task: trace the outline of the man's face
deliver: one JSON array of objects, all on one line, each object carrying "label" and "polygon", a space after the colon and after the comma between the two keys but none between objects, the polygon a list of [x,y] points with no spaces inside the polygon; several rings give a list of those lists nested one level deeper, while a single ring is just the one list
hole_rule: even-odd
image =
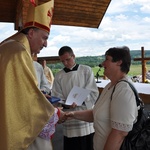
[{"label": "man's face", "polygon": [[70,55],[70,54],[66,52],[66,53],[60,56],[59,55],[60,60],[66,68],[72,68],[74,66],[75,62],[75,56],[74,55]]},{"label": "man's face", "polygon": [[31,50],[31,53],[37,54],[40,53],[40,49],[41,51],[43,47],[47,47],[47,40],[49,35],[46,31],[38,29],[33,29],[31,28],[28,33],[28,37],[27,35],[28,38]]}]

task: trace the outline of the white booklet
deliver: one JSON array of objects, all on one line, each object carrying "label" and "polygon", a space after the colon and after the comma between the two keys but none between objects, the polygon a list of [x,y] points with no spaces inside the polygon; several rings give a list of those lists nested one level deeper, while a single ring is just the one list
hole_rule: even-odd
[{"label": "white booklet", "polygon": [[74,86],[70,92],[68,96],[65,104],[68,105],[72,105],[73,101],[74,102],[78,105],[76,106],[81,106],[82,104],[90,93],[91,91],[80,87]]}]

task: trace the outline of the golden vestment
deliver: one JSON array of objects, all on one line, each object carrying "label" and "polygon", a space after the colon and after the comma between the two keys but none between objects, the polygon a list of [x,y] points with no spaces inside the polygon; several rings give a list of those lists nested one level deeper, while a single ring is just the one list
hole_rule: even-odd
[{"label": "golden vestment", "polygon": [[31,55],[29,43],[26,36],[22,33],[18,33],[4,42],[0,44],[0,66],[1,70],[0,77],[0,120],[0,150],[25,150],[31,144],[41,131],[44,126],[48,121],[54,112],[54,107],[47,101],[45,97],[38,88],[37,83],[35,72]]}]

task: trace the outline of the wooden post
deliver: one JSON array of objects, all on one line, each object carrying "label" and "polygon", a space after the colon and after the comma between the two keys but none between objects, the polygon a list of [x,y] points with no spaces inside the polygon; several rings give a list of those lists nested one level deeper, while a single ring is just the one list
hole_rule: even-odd
[{"label": "wooden post", "polygon": [[142,61],[142,82],[144,83],[146,79],[146,70],[147,72],[146,67],[146,61],[144,59],[144,54],[145,56],[144,51],[144,47],[141,47],[141,51]]},{"label": "wooden post", "polygon": [[142,82],[145,83],[146,77],[146,73],[147,69],[146,68],[146,63],[149,59],[150,61],[150,57],[146,58],[145,56],[144,58],[144,47],[141,47],[141,58],[135,58],[134,61],[141,61],[142,67]]}]

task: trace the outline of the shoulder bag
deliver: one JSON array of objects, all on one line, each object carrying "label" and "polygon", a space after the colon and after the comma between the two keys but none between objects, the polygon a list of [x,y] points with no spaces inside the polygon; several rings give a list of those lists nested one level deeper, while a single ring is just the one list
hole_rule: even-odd
[{"label": "shoulder bag", "polygon": [[[133,85],[129,82],[125,80],[122,80],[118,82],[120,82],[125,81],[123,82],[127,82],[133,91],[135,95],[137,107],[141,107],[140,108],[138,111],[138,115],[137,122],[134,124],[132,129],[124,139],[124,140],[121,146],[120,150],[150,150],[150,111],[144,108],[144,104],[140,97],[139,96],[137,91]],[[112,96],[115,89],[116,85],[115,86],[112,93],[111,98],[112,100]]]}]

